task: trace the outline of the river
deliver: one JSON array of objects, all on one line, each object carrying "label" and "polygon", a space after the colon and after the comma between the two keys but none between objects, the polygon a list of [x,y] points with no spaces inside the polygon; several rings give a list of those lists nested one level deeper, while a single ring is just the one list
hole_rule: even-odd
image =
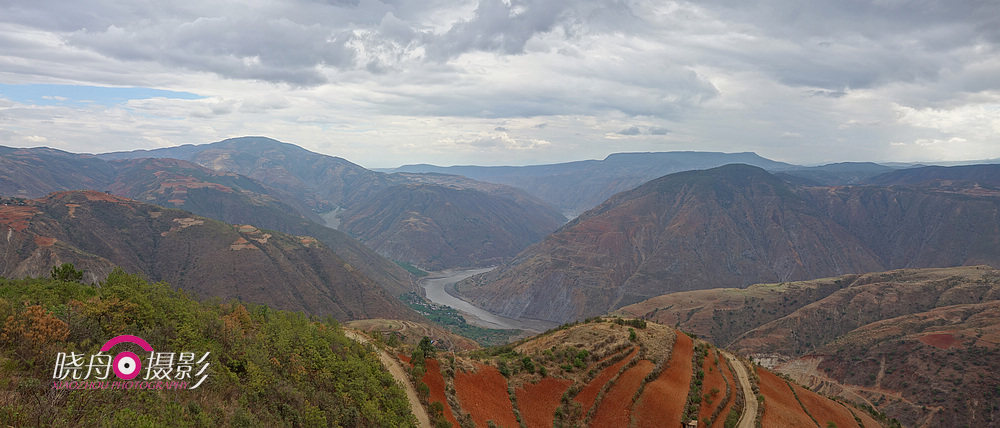
[{"label": "river", "polygon": [[495,329],[519,329],[540,333],[559,325],[552,322],[538,320],[509,318],[494,314],[476,306],[461,298],[455,288],[455,284],[469,277],[492,270],[494,268],[480,268],[478,269],[464,269],[435,272],[419,281],[420,285],[425,289],[427,299],[437,304],[446,305],[459,310],[469,323],[481,327]]}]

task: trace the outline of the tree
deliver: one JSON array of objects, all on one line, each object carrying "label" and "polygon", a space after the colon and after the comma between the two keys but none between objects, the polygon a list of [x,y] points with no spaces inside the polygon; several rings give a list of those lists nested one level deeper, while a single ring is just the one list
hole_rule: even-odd
[{"label": "tree", "polygon": [[52,279],[67,282],[82,282],[83,276],[83,271],[76,270],[74,265],[71,263],[64,263],[60,266],[54,266],[52,269],[50,274]]},{"label": "tree", "polygon": [[424,336],[418,345],[418,349],[422,350],[425,357],[430,358],[434,356],[435,350],[429,337]]}]

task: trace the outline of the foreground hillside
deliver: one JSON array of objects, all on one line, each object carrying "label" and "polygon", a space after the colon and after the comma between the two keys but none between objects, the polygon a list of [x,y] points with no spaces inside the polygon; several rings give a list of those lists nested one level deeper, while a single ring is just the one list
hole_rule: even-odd
[{"label": "foreground hillside", "polygon": [[[256,305],[200,303],[164,284],[150,284],[139,277],[116,270],[99,287],[64,281],[34,279],[12,280],[0,278],[0,426],[313,426],[394,427],[417,426],[404,393],[368,348],[346,338],[336,321],[319,322],[300,313],[277,311]],[[57,353],[76,353],[88,361],[109,340],[120,335],[133,335],[145,340],[158,353],[195,353],[207,367],[204,380],[193,390],[191,382],[179,389],[128,388],[80,389],[53,389]],[[131,349],[148,365],[147,353],[132,344],[119,344],[111,354]],[[77,373],[76,380],[100,383],[97,373]],[[106,382],[123,382],[112,373]],[[62,380],[74,384],[74,375]]]},{"label": "foreground hillside", "polygon": [[826,394],[873,405],[909,426],[997,426],[1000,422],[1000,282],[1000,271],[984,265],[941,269],[910,269],[796,282],[754,285],[745,289],[717,289],[668,294],[620,309],[621,315],[640,316],[685,329],[764,364]]},{"label": "foreground hillside", "polygon": [[231,225],[176,209],[165,208],[95,191],[57,192],[39,200],[3,199],[0,206],[0,232],[7,238],[0,241],[0,273],[6,277],[45,276],[54,264],[72,263],[86,271],[88,283],[101,280],[117,265],[131,272],[141,272],[154,281],[164,280],[179,288],[203,296],[256,302],[280,309],[303,310],[316,315],[331,315],[340,320],[378,317],[412,319],[419,317],[389,293],[370,280],[314,237],[290,235],[246,225]]},{"label": "foreground hillside", "polygon": [[802,426],[881,427],[877,414],[818,395],[734,357],[725,351],[666,326],[634,319],[610,318],[566,326],[509,346],[443,354],[426,345],[417,346],[412,353],[403,353],[399,357],[411,365],[411,371],[432,416],[440,426],[569,427],[573,426],[618,427],[676,427],[695,419],[702,427],[785,427]]},{"label": "foreground hillside", "polygon": [[1000,191],[988,183],[969,182],[914,186],[868,186],[815,187],[790,183],[761,169],[745,165],[730,165],[708,170],[671,174],[617,195],[584,214],[499,268],[461,283],[458,288],[479,306],[501,315],[563,322],[600,314],[665,293],[722,287],[745,287],[754,283],[791,281],[896,268],[937,267],[980,264],[1000,265]]}]

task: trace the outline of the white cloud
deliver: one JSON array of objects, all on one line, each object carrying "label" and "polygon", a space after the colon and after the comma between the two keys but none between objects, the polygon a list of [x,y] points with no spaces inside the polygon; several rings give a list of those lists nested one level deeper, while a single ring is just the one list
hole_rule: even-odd
[{"label": "white cloud", "polygon": [[151,87],[204,95],[200,100],[163,99],[125,100],[119,105],[34,105],[9,99],[0,104],[0,134],[5,144],[29,144],[31,137],[70,151],[98,151],[209,142],[240,135],[266,135],[375,167],[417,162],[464,163],[537,163],[601,157],[613,151],[684,150],[755,151],[775,159],[804,163],[849,160],[923,160],[960,157],[999,157],[1000,106],[1000,28],[989,21],[1000,14],[1000,5],[969,0],[949,2],[809,2],[668,1],[654,2],[508,0],[406,2],[366,1],[261,0],[239,5],[216,0],[161,2],[138,0],[126,8],[108,0],[84,0],[76,2],[29,2],[0,6],[0,81],[7,83],[46,83]]}]

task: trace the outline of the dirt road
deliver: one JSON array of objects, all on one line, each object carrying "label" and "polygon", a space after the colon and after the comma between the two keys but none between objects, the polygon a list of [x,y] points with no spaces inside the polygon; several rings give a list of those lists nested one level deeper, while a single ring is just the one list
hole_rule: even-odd
[{"label": "dirt road", "polygon": [[748,373],[746,368],[742,363],[729,353],[724,353],[734,370],[734,372],[739,379],[745,399],[745,405],[736,428],[754,428],[758,406],[757,398],[752,389]]},{"label": "dirt road", "polygon": [[[401,364],[385,352],[376,347],[381,362],[397,381],[403,386],[412,410],[418,421],[420,427],[425,428],[432,428],[429,417],[419,400],[415,389],[409,380],[405,370]],[[353,340],[363,343],[371,343],[370,339],[362,333],[356,331],[344,329],[344,332],[347,337]]]}]

